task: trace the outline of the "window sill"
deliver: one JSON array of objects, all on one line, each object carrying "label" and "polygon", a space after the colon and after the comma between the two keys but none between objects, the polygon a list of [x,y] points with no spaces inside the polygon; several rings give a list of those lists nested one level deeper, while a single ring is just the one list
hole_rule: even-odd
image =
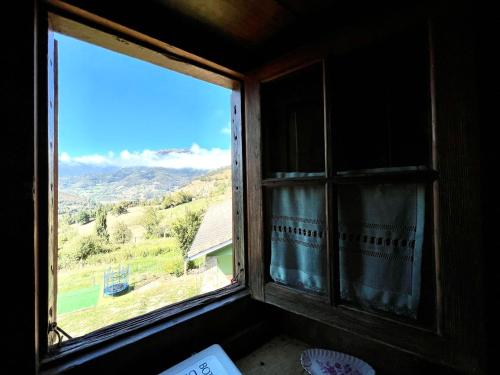
[{"label": "window sill", "polygon": [[290,375],[295,374],[305,374],[304,369],[300,362],[301,353],[311,346],[307,343],[285,334],[279,334],[250,353],[246,356],[236,361],[236,365],[243,374],[248,374],[257,373],[261,375],[286,374]]},{"label": "window sill", "polygon": [[249,289],[244,286],[235,284],[226,288],[175,304],[129,320],[112,325],[78,338],[72,340],[51,351],[40,363],[40,374],[51,374],[63,372],[89,362],[94,361],[124,347],[135,344],[142,340],[166,331],[180,324],[199,317],[250,296]]},{"label": "window sill", "polygon": [[[270,282],[265,285],[265,302],[292,313],[347,332],[396,347],[416,355],[425,355],[429,360],[438,361],[444,357],[447,348],[446,338],[438,335],[433,328],[420,326],[417,322],[413,323],[395,318],[373,313],[342,304],[334,306],[329,303],[322,301],[320,297]],[[421,342],[426,342],[426,346],[422,347]]]}]

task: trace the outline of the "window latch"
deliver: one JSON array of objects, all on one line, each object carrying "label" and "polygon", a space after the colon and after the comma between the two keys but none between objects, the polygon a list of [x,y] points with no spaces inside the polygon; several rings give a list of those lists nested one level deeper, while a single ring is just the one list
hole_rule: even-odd
[{"label": "window latch", "polygon": [[68,339],[73,339],[70,335],[57,325],[57,322],[53,322],[49,324],[48,330],[49,334],[52,332],[57,336],[57,343],[55,346],[59,347],[61,344],[64,336]]}]

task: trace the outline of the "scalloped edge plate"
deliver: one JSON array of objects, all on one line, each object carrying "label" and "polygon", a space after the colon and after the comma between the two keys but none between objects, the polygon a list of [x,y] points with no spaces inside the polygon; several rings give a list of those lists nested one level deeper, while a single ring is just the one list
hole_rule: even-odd
[{"label": "scalloped edge plate", "polygon": [[308,374],[315,375],[375,375],[375,370],[367,363],[356,357],[343,353],[329,350],[313,348],[314,349],[308,349],[302,352],[300,359],[301,364]]}]

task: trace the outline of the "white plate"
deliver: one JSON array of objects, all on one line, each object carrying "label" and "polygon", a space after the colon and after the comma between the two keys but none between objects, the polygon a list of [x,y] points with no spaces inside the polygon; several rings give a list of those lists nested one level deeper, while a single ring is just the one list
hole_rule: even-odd
[{"label": "white plate", "polygon": [[370,365],[358,358],[344,353],[321,349],[306,349],[301,355],[301,364],[308,373],[312,375],[375,375],[375,371]]}]

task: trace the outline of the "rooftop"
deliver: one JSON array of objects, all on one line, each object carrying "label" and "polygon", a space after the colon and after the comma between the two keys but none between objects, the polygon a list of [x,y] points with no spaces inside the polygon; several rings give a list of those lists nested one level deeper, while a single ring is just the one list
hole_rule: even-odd
[{"label": "rooftop", "polygon": [[209,207],[205,214],[202,222],[188,253],[188,259],[193,260],[201,256],[209,254],[222,248],[232,243],[232,201],[229,199],[225,201]]}]

